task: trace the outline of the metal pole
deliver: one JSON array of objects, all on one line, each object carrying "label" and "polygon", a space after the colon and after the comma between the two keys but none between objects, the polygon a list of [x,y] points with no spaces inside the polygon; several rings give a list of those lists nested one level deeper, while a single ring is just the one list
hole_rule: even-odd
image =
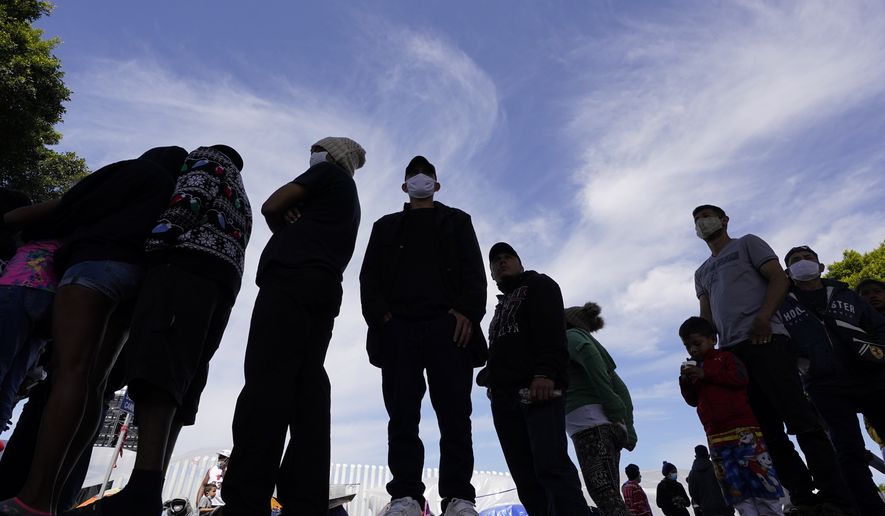
[{"label": "metal pole", "polygon": [[133,417],[132,413],[127,413],[123,424],[121,427],[118,438],[111,461],[107,469],[106,474],[98,495],[97,499],[102,499],[107,488],[111,474],[116,464],[117,459],[121,452],[129,426]]}]

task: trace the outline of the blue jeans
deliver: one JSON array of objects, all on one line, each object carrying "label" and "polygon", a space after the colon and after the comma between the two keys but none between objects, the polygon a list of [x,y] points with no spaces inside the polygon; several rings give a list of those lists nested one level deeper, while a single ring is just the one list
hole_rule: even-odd
[{"label": "blue jeans", "polygon": [[516,485],[519,499],[531,516],[587,516],[590,512],[583,494],[577,470],[568,455],[568,447],[565,427],[564,400],[561,396],[550,401],[527,404],[520,403],[518,394],[492,391],[491,406],[494,424],[509,470]]},{"label": "blue jeans", "polygon": [[52,292],[34,288],[18,286],[0,286],[0,352],[0,427],[6,428],[15,404],[15,396],[27,372],[34,364],[43,346],[44,340],[35,335],[37,326],[48,322],[54,296]]}]

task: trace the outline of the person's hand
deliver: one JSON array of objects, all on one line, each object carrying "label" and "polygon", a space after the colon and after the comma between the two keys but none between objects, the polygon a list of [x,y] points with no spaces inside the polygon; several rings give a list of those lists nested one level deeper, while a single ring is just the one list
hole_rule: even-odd
[{"label": "person's hand", "polygon": [[287,209],[283,216],[285,222],[290,224],[295,222],[301,218],[301,212],[296,208],[292,207],[292,208]]},{"label": "person's hand", "polygon": [[388,312],[384,314],[383,319],[383,323],[385,323],[389,322],[392,318],[392,313]]},{"label": "person's hand", "polygon": [[751,343],[755,345],[768,344],[771,340],[772,332],[770,319],[763,316],[757,315],[753,320],[750,330],[750,335]]},{"label": "person's hand", "polygon": [[531,401],[546,401],[552,398],[555,385],[553,380],[548,378],[534,378],[531,383],[529,388],[530,390],[530,397]]},{"label": "person's hand", "polygon": [[467,317],[452,308],[449,313],[454,316],[456,323],[453,338],[453,342],[455,342],[458,347],[464,347],[469,343],[472,336],[472,323]]},{"label": "person's hand", "polygon": [[704,378],[704,372],[702,368],[697,366],[686,366],[682,368],[682,375],[691,380],[700,380]]}]

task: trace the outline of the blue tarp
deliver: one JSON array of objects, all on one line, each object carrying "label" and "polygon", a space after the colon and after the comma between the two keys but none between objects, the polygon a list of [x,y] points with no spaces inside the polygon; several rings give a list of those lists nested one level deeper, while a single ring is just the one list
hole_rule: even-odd
[{"label": "blue tarp", "polygon": [[508,505],[503,505],[483,510],[479,514],[479,516],[529,516],[523,505],[513,504]]}]

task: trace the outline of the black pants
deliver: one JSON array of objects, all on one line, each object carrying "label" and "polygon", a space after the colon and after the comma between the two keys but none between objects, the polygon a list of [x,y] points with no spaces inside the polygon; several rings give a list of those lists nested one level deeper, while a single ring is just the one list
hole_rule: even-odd
[{"label": "black pants", "polygon": [[497,393],[493,391],[491,405],[494,424],[509,470],[516,485],[520,501],[531,516],[587,516],[589,509],[583,496],[577,470],[568,455],[567,446],[563,398],[528,405],[520,403],[517,393]]},{"label": "black pants", "polygon": [[863,435],[857,417],[858,412],[864,414],[877,433],[885,434],[885,406],[883,402],[885,395],[885,387],[864,386],[811,388],[810,392],[812,399],[828,426],[830,437],[838,453],[838,459],[842,472],[860,511],[865,516],[885,516],[885,504],[879,496],[877,486],[873,481],[868,463]]},{"label": "black pants", "polygon": [[[444,499],[457,498],[475,502],[475,488],[471,485],[474,463],[470,415],[472,411],[471,395],[473,371],[469,350],[457,346],[453,341],[455,318],[447,313],[438,318],[422,322],[393,319],[383,326],[382,388],[385,405],[389,416],[388,433],[388,462],[393,478],[386,486],[392,498],[411,497],[423,505],[425,485],[420,481],[424,463],[424,448],[419,436],[421,402],[428,387],[432,406],[436,414],[440,432],[439,494]],[[425,386],[425,370],[428,378]]]},{"label": "black pants", "polygon": [[[771,342],[767,344],[753,345],[747,340],[730,349],[745,363],[749,376],[748,396],[751,406],[758,421],[781,482],[787,489],[794,504],[811,505],[823,500],[848,510],[853,507],[832,446],[814,409],[805,395],[798,373],[795,357],[788,338],[781,335],[773,335]],[[788,433],[795,435],[808,463],[807,468],[784,431],[784,424]],[[820,501],[812,493],[814,487],[819,490]]]},{"label": "black pants", "polygon": [[[253,311],[244,365],[245,384],[238,398],[232,426],[233,447],[223,489],[226,516],[253,516],[270,514],[269,502],[276,484],[278,498],[286,515],[313,516],[325,515],[328,510],[330,451],[330,386],[324,362],[341,299],[341,284],[333,278],[324,279],[315,275],[300,281],[268,281],[260,287]],[[287,449],[283,450],[287,430],[292,434]]]}]

